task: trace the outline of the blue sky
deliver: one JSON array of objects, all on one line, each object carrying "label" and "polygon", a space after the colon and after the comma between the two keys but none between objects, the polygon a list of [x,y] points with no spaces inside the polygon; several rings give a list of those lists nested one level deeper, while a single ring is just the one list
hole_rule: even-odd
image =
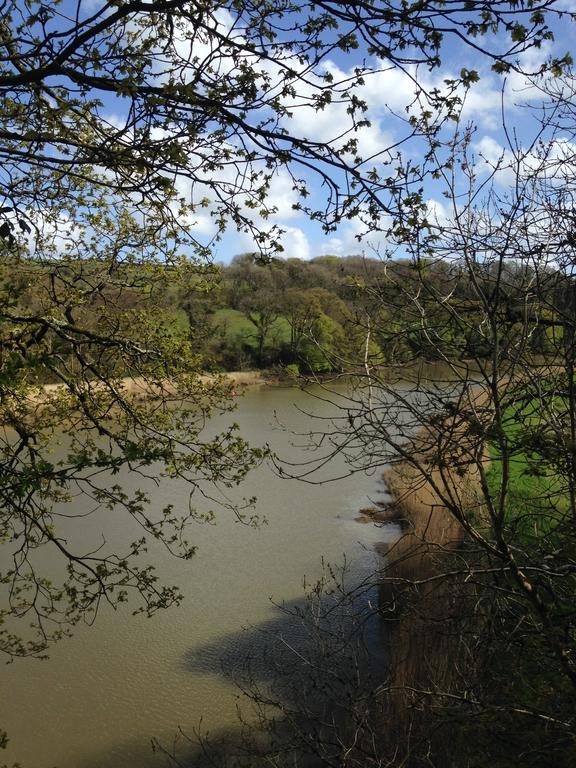
[{"label": "blue sky", "polygon": [[[404,72],[374,58],[369,59],[361,49],[348,54],[338,52],[322,63],[322,72],[329,71],[336,82],[350,77],[357,66],[367,64],[372,71],[357,90],[358,96],[366,101],[369,108],[366,116],[371,124],[354,132],[359,142],[359,153],[380,169],[389,149],[406,135],[406,126],[401,117],[408,114],[406,109],[414,100],[415,82],[427,89],[446,89],[445,80],[456,77],[463,67],[477,70],[481,77],[467,93],[462,111],[462,123],[474,124],[472,147],[476,172],[481,176],[502,157],[506,158],[507,147],[502,127],[502,115],[504,111],[509,135],[515,135],[519,144],[528,146],[538,127],[525,104],[536,104],[540,98],[539,92],[517,73],[498,75],[491,71],[490,62],[460,40],[447,39],[442,53],[443,66],[432,71],[425,68],[408,67]],[[380,233],[373,232],[358,242],[365,229],[360,219],[345,222],[334,232],[325,234],[317,223],[309,221],[304,213],[294,209],[298,196],[288,172],[281,169],[272,179],[267,203],[277,211],[268,221],[285,231],[281,239],[285,256],[307,259],[323,254],[345,255],[362,252],[372,255],[385,249],[386,216],[382,218]],[[284,125],[297,136],[338,145],[338,137],[351,126],[345,104],[331,103],[320,113],[307,106],[295,106],[292,119],[284,121]],[[522,66],[535,72],[548,57],[562,56],[574,49],[576,26],[566,15],[560,24],[551,19],[555,40],[520,56]],[[251,235],[231,228],[214,247],[215,260],[227,262],[237,253],[256,249]],[[215,232],[212,201],[206,209],[198,209],[190,223],[199,239],[209,243]],[[426,182],[425,193],[432,214],[440,221],[449,214],[441,181]],[[123,124],[122,103],[107,100],[101,113],[112,124]],[[416,163],[421,157],[425,145],[420,140],[410,140],[401,147],[402,155]],[[210,190],[192,189],[188,180],[177,181],[178,190],[187,201],[200,194],[210,198]],[[305,173],[304,178],[313,200],[320,204],[324,193],[313,173]],[[292,101],[296,105],[310,98],[314,88],[299,84],[300,92]],[[228,30],[234,21],[228,12],[221,12],[218,17],[222,30]],[[87,14],[103,4],[99,0],[83,0],[81,7]],[[180,43],[180,55],[187,56],[191,45],[184,37]],[[504,187],[510,180],[503,170],[495,181]],[[481,43],[498,46],[504,39],[492,38]],[[67,0],[61,8],[65,11],[77,5]],[[571,11],[570,3],[566,0],[562,7]],[[269,223],[262,219],[258,222],[264,227]],[[417,114],[419,106],[412,106],[412,111]]]},{"label": "blue sky", "polygon": [[[509,150],[502,126],[502,113],[505,117],[508,136],[514,136],[520,146],[529,146],[539,130],[539,125],[528,105],[537,105],[542,97],[533,84],[517,73],[499,75],[490,70],[490,62],[460,41],[452,39],[444,46],[442,67],[431,72],[424,68],[412,68],[406,73],[388,67],[385,62],[371,60],[374,72],[365,77],[365,85],[357,90],[370,106],[367,115],[372,125],[357,132],[362,156],[386,155],[386,150],[405,135],[406,128],[393,114],[402,115],[414,97],[414,84],[411,77],[427,88],[444,88],[444,80],[456,77],[463,67],[477,70],[482,77],[466,94],[462,111],[462,123],[471,123],[474,127],[472,149],[479,177],[488,176],[491,168],[504,157],[504,167]],[[290,206],[297,200],[288,178],[282,174],[273,181],[271,195],[278,210],[275,220],[284,231],[283,241],[286,257],[310,258],[326,253],[342,255],[363,252],[370,256],[382,252],[386,244],[385,234],[374,232],[359,240],[365,229],[360,220],[343,223],[336,232],[327,235],[316,225]],[[295,112],[289,128],[299,135],[324,141],[334,140],[346,123],[345,108],[334,103],[318,114],[306,108]],[[554,41],[522,55],[520,62],[527,71],[536,71],[548,57],[560,57],[574,50],[576,25],[565,16],[561,24],[554,24]],[[227,262],[238,250],[251,250],[253,245],[248,236],[230,232],[216,248],[216,257]],[[442,182],[429,180],[424,190],[431,211],[441,220],[451,213],[444,197]],[[360,55],[341,55],[325,64],[334,71],[335,79],[348,77],[360,60]],[[416,162],[421,155],[424,146],[417,140],[411,140],[402,147],[403,154]],[[514,179],[503,168],[495,182],[503,188]],[[310,178],[310,186],[315,194],[322,195]],[[448,129],[455,129],[452,122]],[[387,226],[384,218],[382,228]]]}]

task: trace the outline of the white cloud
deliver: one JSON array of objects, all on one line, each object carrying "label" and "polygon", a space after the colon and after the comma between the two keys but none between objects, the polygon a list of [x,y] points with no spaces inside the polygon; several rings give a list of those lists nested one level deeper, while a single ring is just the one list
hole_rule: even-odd
[{"label": "white cloud", "polygon": [[21,231],[17,221],[18,217],[12,212],[6,217],[13,227],[13,233],[21,244],[25,246],[31,255],[54,258],[76,253],[81,250],[87,237],[86,227],[78,225],[71,213],[54,208],[54,209],[42,208],[44,209],[28,209],[22,219],[31,225],[30,233]]},{"label": "white cloud", "polygon": [[[407,134],[406,119],[411,114],[418,116],[423,109],[430,109],[425,93],[443,93],[447,96],[459,95],[462,100],[462,119],[472,120],[488,131],[499,127],[502,98],[501,85],[495,76],[485,75],[468,90],[460,87],[455,94],[445,80],[457,80],[459,75],[446,70],[431,74],[427,70],[409,67],[404,70],[390,66],[380,60],[372,61],[372,69],[363,76],[363,83],[354,87],[354,94],[368,105],[367,112],[356,117],[369,119],[371,126],[355,129],[352,117],[347,113],[348,103],[339,103],[337,97],[318,112],[313,107],[313,96],[323,84],[319,77],[313,78],[307,83],[296,83],[297,94],[285,102],[292,112],[292,117],[282,122],[296,136],[324,143],[329,143],[335,148],[341,147],[346,139],[353,137],[358,140],[358,153],[364,160],[380,155],[381,161],[386,158],[386,151],[395,145],[396,141]],[[332,75],[335,84],[354,80],[356,69],[343,70],[331,61],[324,62],[325,69]],[[431,111],[436,114],[434,106]]]},{"label": "white cloud", "polygon": [[[250,199],[247,189],[243,194],[240,190],[236,201],[239,205],[239,211],[259,230],[264,232],[274,227],[295,231],[301,231],[286,226],[286,222],[293,220],[304,215],[293,207],[299,201],[299,194],[293,189],[294,183],[287,169],[281,169],[272,176],[269,190],[261,207],[253,208],[246,205]],[[207,181],[194,181],[182,175],[175,178],[175,185],[178,196],[186,203],[197,206],[185,219],[178,213],[179,223],[187,227],[197,238],[203,238],[206,242],[217,234],[217,225],[214,215],[219,207],[213,190]],[[232,165],[220,171],[218,183],[222,191],[228,184],[230,192],[238,185],[237,171]],[[257,247],[249,235],[241,247],[245,250],[253,250]],[[174,203],[172,207],[176,215],[178,211],[178,203]],[[302,248],[306,250],[307,244],[302,243]]]},{"label": "white cloud", "polygon": [[502,159],[505,155],[506,151],[502,145],[491,136],[484,136],[476,145],[476,149],[485,162],[495,167]]},{"label": "white cloud", "polygon": [[287,227],[285,232],[281,238],[281,243],[284,249],[282,254],[283,258],[298,258],[304,260],[310,259],[312,255],[308,238],[301,228],[293,227]]},{"label": "white cloud", "polygon": [[284,220],[291,219],[301,215],[301,212],[293,207],[299,202],[299,194],[294,188],[294,183],[290,175],[286,169],[281,169],[272,176],[266,200],[266,204],[269,208],[278,210],[274,217]]},{"label": "white cloud", "polygon": [[371,113],[378,114],[389,114],[389,109],[399,113],[404,112],[406,106],[412,102],[416,94],[416,87],[417,74],[414,68],[405,71],[391,67],[381,60],[375,60],[374,65],[374,70],[365,76],[365,83],[361,88],[361,95],[368,102]]},{"label": "white cloud", "polygon": [[427,202],[427,214],[428,218],[433,225],[441,227],[450,221],[452,212],[449,206],[435,199],[429,199]]},{"label": "white cloud", "polygon": [[203,20],[209,32],[199,30],[197,26],[187,19],[179,17],[172,42],[174,52],[182,67],[181,74],[184,81],[188,80],[186,76],[188,68],[190,75],[195,76],[197,67],[188,65],[195,58],[206,67],[211,66],[214,70],[214,76],[228,72],[234,69],[235,65],[233,60],[229,55],[229,51],[220,51],[220,40],[228,36],[239,43],[243,42],[242,34],[233,33],[234,17],[225,8],[218,8],[212,14],[204,13]]},{"label": "white cloud", "polygon": [[336,236],[324,240],[318,250],[318,255],[337,255],[344,256],[365,253],[370,257],[381,253],[385,250],[386,242],[385,233],[390,223],[389,218],[382,216],[379,230],[366,233],[366,227],[360,218],[353,219],[341,225]]},{"label": "white cloud", "polygon": [[497,140],[490,136],[484,136],[473,146],[477,155],[477,161],[475,165],[474,170],[479,178],[484,178],[492,174],[495,182],[502,186],[513,186],[516,175],[517,160],[509,149],[501,145]]},{"label": "white cloud", "polygon": [[[282,252],[275,254],[279,257],[288,259],[295,258],[307,260],[318,254],[312,252],[308,238],[306,234],[302,229],[292,226],[283,226],[284,231],[280,236],[279,241],[283,248]],[[239,232],[234,236],[234,253],[251,252],[258,251],[258,246],[249,233]]]},{"label": "white cloud", "polygon": [[201,214],[195,213],[190,215],[189,220],[189,228],[195,237],[201,236],[211,238],[215,236],[217,228],[213,218],[208,214]]},{"label": "white cloud", "polygon": [[[539,75],[537,74],[554,54],[555,44],[551,42],[545,42],[539,49],[531,48],[521,54],[518,63],[522,72],[513,71],[506,75],[506,85],[505,98],[507,107],[517,106],[529,104],[539,104],[547,98],[544,94],[542,88],[550,77],[549,74]],[[556,82],[556,78],[551,78],[552,82]],[[527,71],[528,75],[522,74]]]},{"label": "white cloud", "polygon": [[[283,101],[292,112],[292,117],[283,119],[281,124],[295,136],[339,148],[352,136],[358,140],[358,154],[365,159],[381,156],[400,138],[410,132],[405,123],[410,107],[416,115],[426,100],[416,101],[418,88],[450,94],[451,87],[445,83],[445,79],[457,79],[458,75],[446,70],[430,71],[409,67],[404,71],[378,60],[371,61],[373,71],[364,75],[364,82],[354,88],[355,94],[369,105],[366,114],[356,116],[368,118],[372,125],[356,129],[346,103],[338,102],[338,83],[352,82],[356,75],[354,67],[344,68],[332,61],[322,61],[321,72],[305,74],[287,50],[286,58],[296,73],[292,79],[296,93]],[[238,193],[236,200],[241,206],[241,211],[256,225],[265,229],[275,224],[287,230],[282,240],[286,253],[308,259],[310,247],[305,231],[291,223],[303,214],[293,208],[299,199],[288,170],[282,168],[273,176],[265,203],[268,208],[277,211],[267,218],[245,204],[249,191],[242,192],[238,184],[249,186],[250,173],[243,177],[232,163],[195,183],[180,177],[176,183],[179,194],[187,201],[197,205],[203,197],[211,202],[190,218],[191,226],[201,235],[211,237],[216,233],[211,213],[216,210],[217,202],[210,185],[217,184],[224,195]],[[458,93],[463,99],[462,118],[473,121],[486,131],[495,132],[499,129],[502,98],[507,109],[539,92],[532,82],[527,92],[525,79],[512,72],[505,80],[489,72],[468,90],[461,89]],[[238,72],[238,64],[229,55],[231,47],[206,33],[202,39],[196,30],[179,20],[174,49],[183,82],[198,71],[198,64],[190,65],[191,57],[198,57],[202,74],[215,80]],[[483,178],[493,172],[498,184],[509,185],[514,179],[514,156],[491,136],[485,135],[473,146],[478,157],[475,169]],[[364,226],[359,221],[343,224],[335,235],[321,246],[321,251],[346,254],[381,247],[384,234],[369,235],[362,245],[357,238]],[[259,60],[255,54],[243,53],[243,62],[252,65],[255,72],[271,80],[262,102],[276,94],[284,82],[284,70],[277,63]],[[240,24],[226,9],[214,13],[211,22],[215,31],[241,45],[244,40]],[[331,73],[335,85],[333,101],[320,110],[314,109],[314,98],[326,84],[321,75],[325,72]],[[523,55],[520,60],[523,66],[536,72],[550,53],[550,46]],[[429,212],[443,222],[448,209],[436,200],[430,200]],[[414,156],[422,150],[423,142],[409,145],[403,151]],[[251,113],[251,119],[265,118],[269,114],[265,107]],[[118,128],[122,127],[122,119],[112,114],[109,121]],[[319,199],[320,191],[310,182],[311,192]],[[253,249],[254,243],[247,235],[246,250]],[[161,129],[155,129],[154,138],[161,138]],[[465,65],[475,68],[472,58]],[[503,95],[501,86],[505,81],[507,86]],[[261,170],[264,166],[255,165],[255,171]],[[191,158],[196,146],[190,146]],[[170,132],[162,129],[166,138]]]},{"label": "white cloud", "polygon": [[474,146],[479,158],[474,168],[480,178],[492,174],[495,182],[504,187],[513,187],[519,179],[525,181],[531,178],[547,179],[553,185],[572,184],[576,162],[576,144],[565,137],[553,137],[547,142],[541,141],[534,147],[524,149],[520,146],[514,154],[490,136],[485,136]]},{"label": "white cloud", "polygon": [[[373,81],[373,76],[367,77],[365,84],[354,88],[354,92],[359,98],[367,101],[369,108],[367,114],[359,113],[355,116],[357,120],[369,119],[372,125],[355,128],[353,116],[348,113],[349,102],[340,100],[338,94],[339,87],[334,87],[333,101],[324,105],[323,109],[317,110],[314,105],[314,98],[326,84],[319,75],[311,75],[306,82],[302,81],[295,84],[297,95],[284,100],[285,105],[291,112],[291,116],[283,119],[283,125],[298,137],[330,145],[335,149],[340,149],[351,137],[358,141],[358,154],[364,159],[368,159],[388,149],[394,140],[389,130],[385,129],[378,113],[380,105],[373,95],[378,89],[380,97],[382,92]],[[354,68],[344,71],[331,61],[324,61],[322,70],[331,75],[335,85],[349,81],[355,77]]]},{"label": "white cloud", "polygon": [[502,92],[493,78],[485,76],[481,78],[479,82],[475,84],[466,93],[463,98],[462,118],[471,120],[482,127],[489,130],[495,130],[499,128],[501,119]]}]

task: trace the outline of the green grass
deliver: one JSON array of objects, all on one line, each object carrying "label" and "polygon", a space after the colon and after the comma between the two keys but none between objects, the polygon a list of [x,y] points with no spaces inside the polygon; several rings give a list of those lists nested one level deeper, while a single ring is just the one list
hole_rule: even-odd
[{"label": "green grass", "polygon": [[[574,707],[573,688],[558,663],[554,650],[547,640],[552,630],[544,627],[512,580],[504,578],[499,622],[486,629],[492,649],[488,668],[491,680],[488,695],[503,712],[468,731],[471,741],[479,735],[477,767],[508,768],[517,764],[519,750],[532,757],[526,764],[534,767],[542,765],[566,768],[573,765],[573,745],[563,729],[555,726],[554,719],[563,720]],[[512,454],[510,462],[504,536],[513,549],[517,563],[544,569],[528,574],[548,609],[548,621],[570,651],[574,648],[573,639],[569,639],[565,628],[570,627],[574,600],[574,575],[569,572],[552,581],[545,568],[551,567],[551,573],[572,560],[574,549],[574,529],[571,517],[566,474],[558,467],[562,454],[566,452],[565,440],[559,441],[550,426],[550,415],[545,407],[553,408],[560,424],[567,424],[567,404],[560,399],[546,403],[534,399],[521,409],[510,408],[505,412],[503,426]],[[503,464],[494,443],[491,448],[492,463],[488,475],[489,488],[493,498],[498,498],[502,482]],[[515,718],[515,706],[551,715],[550,723]],[[494,759],[493,744],[495,739],[499,741],[498,756]],[[491,756],[483,760],[482,753]]]},{"label": "green grass", "polygon": [[[559,474],[549,450],[550,442],[553,438],[546,429],[545,419],[538,407],[538,403],[534,401],[520,411],[510,408],[504,415],[503,424],[510,451],[508,487],[506,510],[506,522],[522,536],[527,537],[546,535],[562,521],[569,509],[569,500],[565,479]],[[488,475],[488,483],[492,498],[498,500],[503,480],[503,462],[497,447],[492,445],[490,451],[492,461]]]},{"label": "green grass", "polygon": [[227,308],[223,308],[216,311],[213,317],[212,324],[216,327],[225,329],[225,334],[227,338],[233,338],[239,336],[247,336],[254,332],[254,327],[241,311]]},{"label": "green grass", "polygon": [[[256,328],[246,317],[243,313],[237,310],[227,308],[223,308],[216,311],[212,322],[214,326],[224,329],[226,338],[231,339],[236,339],[240,337],[247,345],[254,348],[257,346],[256,335]],[[290,340],[290,327],[287,321],[284,317],[279,317],[273,324],[267,339],[266,346],[277,346]]]},{"label": "green grass", "polygon": [[183,309],[179,309],[173,310],[165,309],[163,313],[162,325],[167,331],[171,331],[178,336],[183,335],[188,335],[189,331],[189,322],[187,314]]}]

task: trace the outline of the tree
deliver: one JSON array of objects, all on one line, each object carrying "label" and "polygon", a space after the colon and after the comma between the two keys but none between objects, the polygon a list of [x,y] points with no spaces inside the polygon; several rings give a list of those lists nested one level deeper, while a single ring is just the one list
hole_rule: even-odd
[{"label": "tree", "polygon": [[[190,558],[195,548],[187,539],[186,527],[206,510],[177,513],[170,506],[149,509],[145,490],[128,495],[113,478],[124,467],[152,479],[160,473],[189,480],[190,487],[216,500],[218,482],[225,486],[239,481],[261,453],[250,449],[233,430],[204,441],[199,434],[212,411],[229,409],[228,384],[217,379],[207,384],[199,374],[200,360],[186,332],[166,319],[165,284],[184,284],[191,269],[170,267],[176,254],[154,242],[149,233],[156,223],[151,219],[144,228],[126,213],[104,241],[94,236],[80,213],[74,224],[76,236],[56,258],[49,253],[31,261],[11,252],[4,244],[1,281],[2,303],[0,333],[2,356],[2,544],[11,555],[1,575],[9,597],[1,615],[3,621],[15,616],[28,619],[34,629],[23,638],[9,621],[0,634],[2,650],[9,655],[44,654],[49,642],[85,615],[95,614],[102,598],[114,603],[125,600],[130,589],[138,590],[143,599],[141,609],[149,613],[179,600],[178,589],[160,585],[149,564],[139,565],[138,555],[146,549],[145,535],[160,540],[176,555]],[[68,545],[60,529],[80,493],[94,510],[125,511],[135,519],[134,542],[119,551],[111,541],[86,554],[86,542]],[[37,553],[47,546],[64,559],[67,572],[60,583],[51,583],[43,576]],[[154,247],[154,261],[117,260],[117,251],[135,247],[137,239],[142,249]]]},{"label": "tree", "polygon": [[306,333],[310,331],[311,327],[320,314],[321,310],[319,304],[315,299],[315,296],[308,291],[302,290],[295,288],[289,288],[283,297],[282,308],[283,313],[290,327],[290,350],[293,356],[298,357],[298,349],[302,339]]},{"label": "tree", "polygon": [[[377,3],[285,2],[273,7],[265,3],[207,2],[191,5],[184,1],[105,0],[95,7],[81,3],[5,0],[3,7],[0,82],[2,98],[2,236],[13,241],[16,223],[25,228],[57,198],[66,199],[72,216],[77,205],[86,206],[85,188],[96,186],[112,195],[129,194],[134,207],[161,209],[164,219],[177,225],[182,213],[175,204],[185,186],[189,213],[195,215],[208,205],[220,231],[229,222],[254,233],[264,252],[277,247],[274,226],[267,237],[254,222],[256,212],[269,216],[266,194],[275,171],[283,167],[289,171],[302,208],[331,228],[344,217],[379,217],[400,180],[359,163],[356,129],[364,124],[365,104],[354,95],[354,87],[372,67],[358,66],[354,76],[338,83],[323,63],[335,49],[346,53],[362,46],[385,65],[438,67],[443,38],[453,34],[486,55],[498,71],[518,70],[517,56],[551,37],[545,12],[554,12],[558,3],[475,2],[467,9],[438,10],[434,5]],[[295,97],[300,105],[319,112],[334,100],[347,104],[351,120],[340,141],[323,144],[291,133],[288,121]],[[440,109],[437,118],[424,118],[438,130],[459,98],[433,91],[423,97]],[[303,170],[318,175],[328,189],[327,202],[319,208],[308,202],[309,192]],[[493,43],[485,34],[505,30],[508,41]],[[189,232],[190,243],[202,252],[203,244]],[[418,134],[421,119],[417,116],[410,132]],[[475,78],[463,69],[462,82],[469,83]],[[392,169],[397,157],[390,156],[386,164]]]},{"label": "tree", "polygon": [[226,271],[227,291],[229,302],[232,307],[242,312],[254,329],[252,336],[255,342],[254,363],[259,369],[266,366],[265,348],[276,322],[281,315],[280,297],[278,283],[283,276],[274,263],[264,264],[255,262],[253,254],[247,254],[235,258],[230,266]]},{"label": "tree", "polygon": [[288,350],[288,363],[297,365],[305,372],[317,372],[333,369],[334,356],[336,351],[331,337],[338,329],[341,333],[341,328],[324,313],[321,307],[321,300],[330,297],[335,305],[339,303],[338,297],[329,293],[323,289],[315,288],[300,290],[296,288],[289,288],[282,297],[282,311],[290,328],[290,340]]}]

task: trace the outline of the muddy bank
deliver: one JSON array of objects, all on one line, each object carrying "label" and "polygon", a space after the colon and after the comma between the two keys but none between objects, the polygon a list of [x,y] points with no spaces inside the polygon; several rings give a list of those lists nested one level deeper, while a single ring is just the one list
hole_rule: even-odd
[{"label": "muddy bank", "polygon": [[[202,383],[210,384],[221,379],[229,383],[235,389],[242,389],[254,386],[261,386],[275,383],[275,379],[265,377],[261,371],[235,371],[222,373],[221,375],[202,374],[198,377]],[[136,394],[145,394],[150,388],[150,383],[140,377],[136,378],[128,378],[122,379],[122,386],[125,392]],[[169,380],[162,383],[163,387],[169,392],[171,388]]]},{"label": "muddy bank", "polygon": [[[221,375],[225,380],[229,380],[234,386],[243,387],[249,386],[262,385],[273,382],[275,380],[266,378],[260,371],[234,371],[232,372],[226,372]],[[150,386],[150,382],[143,377],[125,377],[119,380],[120,385],[125,392],[134,393],[138,394],[147,390]],[[62,389],[65,385],[57,383],[43,385],[41,390],[47,393],[56,392]],[[217,380],[218,376],[206,374],[201,374],[199,378],[203,383],[209,383]],[[170,382],[166,379],[161,385],[170,390]]]}]

